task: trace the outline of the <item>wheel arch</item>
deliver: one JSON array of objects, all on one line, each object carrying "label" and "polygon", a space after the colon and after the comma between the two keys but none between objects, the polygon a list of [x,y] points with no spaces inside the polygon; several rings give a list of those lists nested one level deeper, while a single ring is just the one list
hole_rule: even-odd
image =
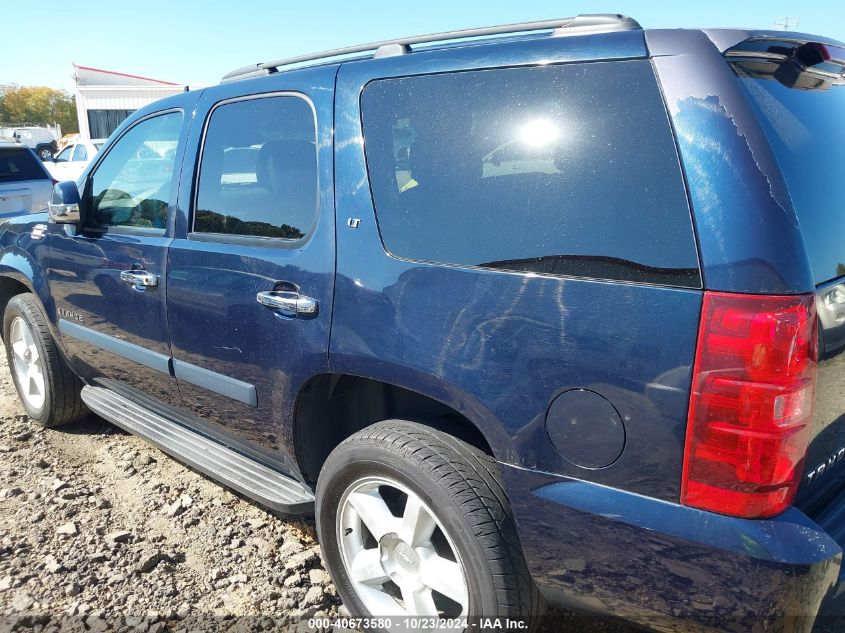
[{"label": "wheel arch", "polygon": [[[5,255],[0,262],[0,319],[4,313],[9,302],[14,296],[24,293],[32,293],[47,317],[47,321],[53,335],[57,340],[52,310],[47,308],[52,306],[52,301],[48,293],[39,293],[32,279],[21,269],[8,265]],[[2,331],[0,331],[0,340],[2,337]],[[41,283],[42,288],[46,287]]]},{"label": "wheel arch", "polygon": [[386,419],[401,419],[419,423],[450,434],[496,458],[501,443],[486,432],[474,416],[458,403],[453,394],[424,392],[399,382],[349,373],[321,373],[312,377],[302,387],[297,398],[292,427],[292,438],[296,461],[306,482],[314,483],[326,458],[337,445],[359,430]]}]

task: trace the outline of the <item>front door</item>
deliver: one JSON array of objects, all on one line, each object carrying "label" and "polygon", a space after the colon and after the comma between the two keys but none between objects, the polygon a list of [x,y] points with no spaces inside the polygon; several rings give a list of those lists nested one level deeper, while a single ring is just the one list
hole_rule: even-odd
[{"label": "front door", "polygon": [[75,230],[64,225],[54,226],[51,238],[51,261],[49,280],[57,311],[58,329],[74,369],[85,378],[102,382],[113,388],[131,387],[173,404],[179,403],[178,391],[169,366],[170,351],[165,306],[167,248],[171,240],[167,233],[168,211],[175,199],[177,154],[185,117],[180,108],[143,118],[124,132],[82,184],[82,225]]},{"label": "front door", "polygon": [[290,450],[290,436],[281,431],[291,418],[298,390],[311,376],[326,369],[333,290],[334,256],[331,132],[333,70],[317,69],[287,74],[275,82],[285,84],[275,89],[269,79],[268,92],[242,96],[240,84],[227,84],[206,90],[197,108],[197,123],[190,136],[202,148],[195,167],[194,187],[181,186],[179,215],[184,218],[184,235],[177,234],[168,254],[168,309],[174,369],[185,408],[212,434],[218,433],[248,452],[254,451],[284,465]]},{"label": "front door", "polygon": [[55,156],[52,163],[48,162],[48,170],[54,179],[58,181],[71,180],[69,165],[75,145],[69,145]]}]

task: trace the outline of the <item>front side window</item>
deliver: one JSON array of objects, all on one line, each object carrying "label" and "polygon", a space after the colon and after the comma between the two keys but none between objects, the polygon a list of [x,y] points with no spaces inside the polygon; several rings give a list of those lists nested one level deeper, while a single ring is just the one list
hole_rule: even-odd
[{"label": "front side window", "polygon": [[690,211],[669,123],[652,69],[648,61],[625,61],[477,71],[379,80],[366,85],[361,100],[367,163],[382,240],[388,251],[397,256],[420,261],[540,273],[696,287],[701,285]]},{"label": "front side window", "polygon": [[193,232],[298,240],[306,237],[316,219],[318,182],[315,119],[309,102],[296,96],[274,96],[225,103],[214,109],[208,122],[201,160],[195,207]]},{"label": "front side window", "polygon": [[173,179],[175,156],[181,130],[183,116],[181,112],[172,112],[146,119],[137,124],[120,137],[96,169],[91,179],[91,198],[90,211],[87,215],[87,226],[94,228],[123,226],[164,230]]},{"label": "front side window", "polygon": [[54,159],[55,162],[67,162],[70,160],[71,154],[75,146],[71,145],[62,150]]}]

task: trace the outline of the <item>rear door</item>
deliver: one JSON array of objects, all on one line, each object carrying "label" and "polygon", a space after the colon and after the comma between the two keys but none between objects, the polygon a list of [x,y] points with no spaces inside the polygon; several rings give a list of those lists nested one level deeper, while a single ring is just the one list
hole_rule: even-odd
[{"label": "rear door", "polygon": [[46,207],[52,188],[52,183],[48,175],[34,154],[26,148],[20,147],[12,147],[6,148],[0,147],[0,219],[28,213],[46,211]]},{"label": "rear door", "polygon": [[337,159],[338,271],[331,354],[336,371],[375,377],[413,390],[428,389],[484,428],[499,459],[527,468],[559,473],[666,499],[678,500],[690,379],[701,300],[701,281],[691,218],[671,129],[649,60],[583,61],[579,56],[602,49],[577,43],[582,38],[545,38],[531,47],[466,47],[453,57],[422,53],[342,65],[338,78]]},{"label": "rear door", "polygon": [[202,147],[190,177],[185,177],[180,194],[180,216],[185,220],[169,251],[167,317],[170,324],[174,368],[185,408],[210,432],[222,432],[228,441],[278,457],[291,437],[280,430],[292,414],[296,394],[308,378],[326,368],[333,293],[334,247],[332,176],[332,121],[334,68],[290,72],[260,81],[260,90],[244,94],[243,81],[208,89],[197,108],[197,119],[191,143]]},{"label": "rear door", "polygon": [[47,274],[57,311],[58,328],[74,369],[86,379],[135,393],[148,394],[168,403],[179,403],[176,383],[170,372],[170,348],[165,308],[167,248],[171,241],[173,203],[176,197],[178,169],[194,95],[185,95],[183,107],[174,107],[148,115],[128,126],[85,179],[82,200],[83,224],[75,231],[62,225],[51,225],[51,265]]},{"label": "rear door", "polygon": [[87,144],[83,143],[77,143],[73,149],[70,160],[66,165],[66,179],[73,180],[77,180],[81,175],[93,156]]}]

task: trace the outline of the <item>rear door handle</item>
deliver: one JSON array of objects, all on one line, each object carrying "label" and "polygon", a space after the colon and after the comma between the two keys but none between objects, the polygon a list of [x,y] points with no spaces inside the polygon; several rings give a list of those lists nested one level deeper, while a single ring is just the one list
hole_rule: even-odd
[{"label": "rear door handle", "polygon": [[158,275],[142,270],[125,270],[120,272],[120,279],[131,284],[138,290],[142,290],[148,287],[154,287],[158,285]]},{"label": "rear door handle", "polygon": [[304,315],[311,316],[316,315],[318,310],[318,304],[316,300],[310,297],[291,291],[264,291],[257,293],[256,298],[257,302],[265,306],[288,316]]}]

